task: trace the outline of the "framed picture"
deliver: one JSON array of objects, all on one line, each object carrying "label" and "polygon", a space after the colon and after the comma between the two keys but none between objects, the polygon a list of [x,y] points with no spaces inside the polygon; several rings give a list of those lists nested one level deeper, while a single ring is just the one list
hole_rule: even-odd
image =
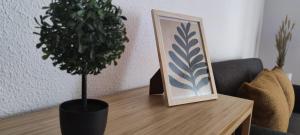
[{"label": "framed picture", "polygon": [[169,106],[170,106],[208,100],[217,99],[217,93],[213,73],[205,39],[202,19],[198,17],[195,17],[179,14],[156,10],[152,10],[152,14],[158,52],[163,83],[165,94]]}]

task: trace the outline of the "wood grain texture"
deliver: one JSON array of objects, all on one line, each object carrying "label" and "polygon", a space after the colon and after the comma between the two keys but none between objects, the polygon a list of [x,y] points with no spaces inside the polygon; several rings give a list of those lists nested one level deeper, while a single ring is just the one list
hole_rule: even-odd
[{"label": "wood grain texture", "polygon": [[[195,103],[172,107],[169,107],[164,104],[164,96],[160,95],[148,95],[148,87],[136,89],[101,98],[110,104],[107,127],[105,134],[110,135],[184,135],[205,135],[232,134],[238,126],[242,125],[243,129],[245,135],[249,133],[249,125],[250,125],[253,102],[249,100],[242,99],[223,95],[219,95],[219,99],[203,102]],[[58,107],[53,108],[23,115],[0,120],[0,135],[60,135],[58,112]]]}]

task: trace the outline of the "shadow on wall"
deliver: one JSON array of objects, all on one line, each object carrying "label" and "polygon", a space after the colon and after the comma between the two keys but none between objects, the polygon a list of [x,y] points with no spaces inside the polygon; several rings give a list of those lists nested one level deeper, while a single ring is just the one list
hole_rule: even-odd
[{"label": "shadow on wall", "polygon": [[128,19],[125,23],[126,23],[127,33],[127,37],[128,35],[130,42],[125,44],[125,50],[121,57],[118,61],[118,65],[114,66],[113,64],[106,67],[100,74],[95,76],[93,75],[89,75],[88,78],[88,96],[92,98],[98,97],[102,95],[106,95],[110,94],[115,93],[123,89],[129,89],[128,84],[124,84],[126,78],[126,74],[129,67],[130,61],[132,60],[131,56],[134,52],[134,45],[137,45],[136,41],[138,30],[137,28],[141,25],[140,24],[139,18],[134,12],[130,12],[125,15]]}]

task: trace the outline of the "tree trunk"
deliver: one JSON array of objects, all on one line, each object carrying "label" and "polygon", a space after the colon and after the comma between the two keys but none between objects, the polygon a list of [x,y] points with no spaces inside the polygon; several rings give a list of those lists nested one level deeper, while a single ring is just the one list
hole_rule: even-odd
[{"label": "tree trunk", "polygon": [[87,110],[87,75],[86,74],[82,74],[82,101],[83,109],[86,110]]}]

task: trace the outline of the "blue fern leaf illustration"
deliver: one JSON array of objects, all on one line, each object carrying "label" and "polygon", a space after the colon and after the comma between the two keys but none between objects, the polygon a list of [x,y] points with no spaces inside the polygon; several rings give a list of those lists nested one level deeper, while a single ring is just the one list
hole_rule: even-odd
[{"label": "blue fern leaf illustration", "polygon": [[184,63],[186,62],[183,62],[172,50],[171,52],[170,50],[169,55],[173,61],[178,67],[187,72],[189,72],[189,66]]},{"label": "blue fern leaf illustration", "polygon": [[188,59],[186,58],[191,56],[186,56],[186,55],[184,51],[181,51],[183,50],[179,48],[181,47],[179,47],[175,44],[173,44],[172,47],[176,53],[186,60]]},{"label": "blue fern leaf illustration", "polygon": [[190,76],[183,72],[179,69],[172,63],[169,63],[169,66],[172,71],[182,78],[183,78],[190,81],[191,80]]},{"label": "blue fern leaf illustration", "polygon": [[192,59],[191,63],[190,61],[191,65],[192,66],[198,63],[203,60],[203,55],[199,55],[201,54],[198,55]]},{"label": "blue fern leaf illustration", "polygon": [[195,35],[196,33],[197,32],[192,32],[186,37],[189,39]]},{"label": "blue fern leaf illustration", "polygon": [[195,49],[191,51],[188,55],[188,58],[191,58],[198,54],[199,54],[200,50],[200,48],[195,48]]},{"label": "blue fern leaf illustration", "polygon": [[172,50],[168,52],[169,56],[171,60],[168,65],[170,69],[176,76],[169,75],[169,81],[171,85],[178,88],[191,90],[195,92],[197,95],[197,91],[201,88],[209,83],[207,64],[204,60],[204,57],[202,53],[200,48],[195,46],[199,43],[199,42],[197,38],[195,38],[196,34],[197,33],[194,31],[190,31],[192,25],[189,23],[186,24],[182,23],[176,28],[178,33],[174,35],[174,38],[176,42],[172,44]]},{"label": "blue fern leaf illustration", "polygon": [[191,69],[192,71],[196,71],[196,70],[206,66],[205,62],[201,62],[199,63],[198,63],[192,66]]},{"label": "blue fern leaf illustration", "polygon": [[177,88],[188,89],[192,89],[194,88],[189,85],[178,81],[171,76],[169,76],[170,82],[171,85],[177,87]]},{"label": "blue fern leaf illustration", "polygon": [[189,46],[190,48],[197,44],[198,42],[198,40],[196,39],[191,40],[188,44],[188,48]]},{"label": "blue fern leaf illustration", "polygon": [[204,68],[197,70],[194,74],[195,77],[199,77],[200,75],[207,74],[207,68]]},{"label": "blue fern leaf illustration", "polygon": [[203,78],[200,80],[196,86],[198,89],[205,85],[206,85],[210,82],[209,81],[208,77],[204,77],[206,78]]},{"label": "blue fern leaf illustration", "polygon": [[185,37],[185,33],[183,31],[180,27],[177,27],[177,30],[179,34],[181,37]]},{"label": "blue fern leaf illustration", "polygon": [[177,43],[186,51],[188,51],[185,49],[188,49],[186,46],[185,42],[177,35],[174,36],[174,37]]},{"label": "blue fern leaf illustration", "polygon": [[182,22],[181,25],[181,26],[184,31],[185,31],[185,35],[189,35],[187,34],[189,33],[191,24],[189,23],[187,23],[186,28]]}]

